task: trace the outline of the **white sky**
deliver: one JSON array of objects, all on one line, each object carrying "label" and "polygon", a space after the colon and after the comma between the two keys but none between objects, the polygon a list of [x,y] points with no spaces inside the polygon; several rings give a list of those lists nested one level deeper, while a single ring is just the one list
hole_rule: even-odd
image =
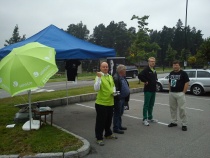
[{"label": "white sky", "polygon": [[[13,31],[17,23],[19,30],[20,37],[25,33],[27,38],[31,36],[52,24],[65,30],[66,30],[69,24],[78,24],[81,20],[85,26],[86,25],[90,32],[92,33],[94,27],[103,23],[106,27],[112,20],[116,23],[123,21],[127,24],[127,28],[132,26],[137,28],[137,20],[130,20],[133,14],[141,17],[145,15],[149,15],[148,26],[151,29],[161,31],[164,25],[170,27],[174,27],[180,18],[185,26],[186,0],[0,0],[0,48],[4,47],[5,41],[12,37]],[[204,38],[210,37],[210,24],[208,16],[210,16],[210,0],[188,0],[188,13],[187,24],[197,29],[195,30],[201,30]]]}]

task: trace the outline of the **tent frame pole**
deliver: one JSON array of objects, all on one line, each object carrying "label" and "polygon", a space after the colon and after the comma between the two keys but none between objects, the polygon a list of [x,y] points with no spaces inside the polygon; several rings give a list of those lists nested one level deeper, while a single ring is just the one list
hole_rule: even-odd
[{"label": "tent frame pole", "polygon": [[66,82],[66,92],[67,104],[68,106],[68,87],[67,74],[67,70],[65,70]]}]

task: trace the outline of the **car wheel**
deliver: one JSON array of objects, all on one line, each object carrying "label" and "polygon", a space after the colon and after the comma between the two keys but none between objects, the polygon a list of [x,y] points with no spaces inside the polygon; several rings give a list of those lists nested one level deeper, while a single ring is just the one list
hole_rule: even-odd
[{"label": "car wheel", "polygon": [[156,83],[156,91],[158,92],[162,91],[162,85],[160,83]]},{"label": "car wheel", "polygon": [[199,85],[194,85],[191,90],[192,93],[197,96],[201,95],[203,92],[203,88]]}]

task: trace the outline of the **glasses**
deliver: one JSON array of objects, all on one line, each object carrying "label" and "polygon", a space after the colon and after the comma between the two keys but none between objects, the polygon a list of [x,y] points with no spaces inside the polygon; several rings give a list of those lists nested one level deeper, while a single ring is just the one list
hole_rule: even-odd
[{"label": "glasses", "polygon": [[151,62],[156,62],[154,61],[148,61]]}]

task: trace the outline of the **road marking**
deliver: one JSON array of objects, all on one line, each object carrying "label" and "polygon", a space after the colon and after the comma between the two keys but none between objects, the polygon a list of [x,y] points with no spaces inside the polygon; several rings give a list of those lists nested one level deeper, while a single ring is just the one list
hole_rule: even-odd
[{"label": "road marking", "polygon": [[200,111],[204,111],[205,110],[199,109],[198,109],[186,107],[188,109]]},{"label": "road marking", "polygon": [[158,122],[156,123],[168,126],[168,123]]},{"label": "road marking", "polygon": [[186,97],[196,99],[208,100],[206,101],[210,100],[210,99],[206,99],[205,97],[197,96],[192,97],[188,96]]},{"label": "road marking", "polygon": [[[199,96],[195,96],[191,95],[193,96],[189,95],[185,95],[187,99],[188,98],[199,99],[204,100],[208,100],[206,101],[210,100],[210,99],[206,99],[206,97]],[[167,95],[168,96],[170,94],[157,93],[163,95]]]},{"label": "road marking", "polygon": [[133,116],[126,114],[122,114],[125,116],[136,119],[143,120],[143,118]]},{"label": "road marking", "polygon": [[[199,111],[203,111],[205,110],[193,108],[187,107],[185,108],[187,109]],[[169,104],[155,103],[155,104],[159,105],[168,106],[169,108]],[[143,100],[131,99],[130,100],[141,102],[145,102]]]},{"label": "road marking", "polygon": [[[132,116],[127,114],[123,114],[123,116],[124,116],[136,119],[141,120],[143,120],[143,118]],[[157,123],[162,125],[166,125],[167,127],[168,123],[158,122],[160,121],[158,121]]]},{"label": "road marking", "polygon": [[82,104],[75,103],[77,104],[75,105],[78,105],[89,108],[96,109],[93,107]]},{"label": "road marking", "polygon": [[[129,117],[134,119],[143,120],[143,118],[138,117],[129,115],[127,114],[123,114],[123,116]],[[94,107],[89,106],[82,104],[75,103],[77,104],[75,105],[77,105],[88,108],[95,109]],[[169,124],[161,122],[158,121],[157,123],[162,125],[166,125],[166,126]]]},{"label": "road marking", "polygon": [[51,92],[56,90],[49,89],[51,90],[46,89],[36,88],[37,89],[33,89],[32,92],[36,93],[43,92]]},{"label": "road marking", "polygon": [[54,89],[50,89],[48,90],[46,88],[47,93],[48,92],[56,91]]}]

